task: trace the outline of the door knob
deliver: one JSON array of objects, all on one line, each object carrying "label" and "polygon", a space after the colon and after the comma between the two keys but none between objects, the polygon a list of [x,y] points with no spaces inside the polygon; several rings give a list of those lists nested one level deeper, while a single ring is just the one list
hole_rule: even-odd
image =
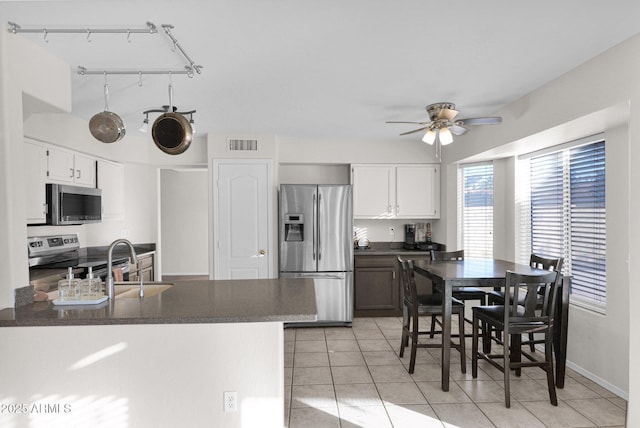
[{"label": "door knob", "polygon": [[266,254],[266,250],[262,249],[261,249],[259,253],[261,254],[259,255],[264,255]]}]

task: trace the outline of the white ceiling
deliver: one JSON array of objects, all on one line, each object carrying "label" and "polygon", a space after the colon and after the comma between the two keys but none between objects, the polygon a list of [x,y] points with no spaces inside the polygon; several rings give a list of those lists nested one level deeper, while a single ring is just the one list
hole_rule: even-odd
[{"label": "white ceiling", "polygon": [[[0,1],[0,16],[6,29],[9,20],[25,28],[144,28],[147,20],[157,25],[173,24],[172,33],[190,57],[204,69],[192,78],[178,75],[172,76],[174,104],[181,110],[198,109],[195,116],[197,132],[232,134],[274,133],[289,139],[403,140],[420,138],[420,133],[399,138],[398,133],[412,129],[411,125],[385,124],[387,120],[425,121],[425,105],[446,100],[456,104],[461,117],[486,116],[640,31],[640,2],[636,0],[541,0],[526,3],[509,0],[461,0],[453,2],[422,0],[228,0],[136,1],[70,0],[62,1]],[[72,69],[73,113],[87,119],[104,109],[103,88],[104,76],[79,76],[76,71],[79,64],[90,69],[179,69],[186,63],[161,30],[157,35],[118,35],[74,35],[44,34],[23,34],[68,62]],[[137,76],[108,76],[111,110],[124,118],[129,134],[137,133],[143,118],[142,111],[169,103],[167,75],[144,76],[140,87]]]}]

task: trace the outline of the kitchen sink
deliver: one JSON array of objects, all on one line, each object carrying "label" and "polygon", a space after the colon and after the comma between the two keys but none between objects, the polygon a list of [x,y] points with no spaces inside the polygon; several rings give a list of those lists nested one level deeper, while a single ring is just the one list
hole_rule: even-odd
[{"label": "kitchen sink", "polygon": [[[139,282],[116,282],[114,285],[114,295],[115,299],[139,298],[139,294],[140,286]],[[154,296],[163,292],[172,287],[175,284],[166,282],[144,282],[144,296],[149,297]]]}]

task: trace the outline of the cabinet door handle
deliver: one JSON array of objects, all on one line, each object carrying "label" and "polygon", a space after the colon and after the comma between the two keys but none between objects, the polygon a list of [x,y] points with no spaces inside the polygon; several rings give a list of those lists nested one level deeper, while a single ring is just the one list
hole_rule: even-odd
[{"label": "cabinet door handle", "polygon": [[70,168],[70,176],[68,177],[73,178],[74,176],[74,168]]},{"label": "cabinet door handle", "polygon": [[396,215],[397,215],[401,214],[399,212],[399,205],[396,205]]},{"label": "cabinet door handle", "polygon": [[48,214],[48,205],[47,203],[43,203],[43,214]]},{"label": "cabinet door handle", "polygon": [[79,170],[76,170],[77,174],[76,178],[79,179],[81,178],[81,170],[77,169]]},{"label": "cabinet door handle", "polygon": [[395,280],[396,278],[396,273],[394,270],[392,273],[392,279]]}]

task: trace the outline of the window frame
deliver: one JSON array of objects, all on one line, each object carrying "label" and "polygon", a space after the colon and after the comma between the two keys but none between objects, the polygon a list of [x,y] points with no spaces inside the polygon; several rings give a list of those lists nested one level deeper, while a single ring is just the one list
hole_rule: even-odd
[{"label": "window frame", "polygon": [[[577,149],[591,145],[602,144],[601,172],[602,182],[597,182],[602,194],[602,206],[595,217],[601,217],[601,221],[597,222],[600,239],[594,239],[595,250],[599,253],[603,274],[595,278],[596,285],[592,286],[593,292],[591,297],[586,297],[576,293],[571,290],[570,299],[571,304],[602,314],[606,314],[607,299],[606,294],[607,283],[606,260],[606,142],[603,134],[595,135],[524,155],[518,157],[519,176],[526,178],[520,185],[518,192],[520,203],[520,210],[519,253],[518,260],[523,263],[528,263],[529,256],[533,251],[532,226],[531,212],[532,208],[531,193],[531,160],[560,152],[560,161],[562,165],[562,213],[563,219],[562,229],[563,237],[562,254],[565,259],[563,274],[572,276],[575,270],[572,265],[572,241],[577,240],[571,234],[571,230],[576,224],[572,218],[576,213],[572,199],[571,177],[572,169],[571,162],[574,158]],[[599,288],[603,290],[603,297],[599,299]]]},{"label": "window frame", "polygon": [[[495,197],[494,192],[494,164],[491,160],[487,162],[479,162],[459,165],[458,170],[458,232],[459,230],[458,248],[465,249],[465,258],[493,258],[494,254],[494,241],[495,237],[494,226]],[[472,246],[465,244],[466,240],[465,231],[465,223],[468,217],[465,214],[466,203],[465,170],[487,168],[488,166],[491,170],[490,196],[491,202],[491,210],[489,214],[484,213],[484,220],[483,215],[482,211],[475,220],[479,222],[486,222],[488,218],[491,224],[483,225],[476,225],[476,227],[483,226],[491,229],[490,235],[490,239],[484,240],[480,246]],[[487,197],[486,191],[485,194],[480,194],[475,200],[483,199]],[[477,189],[481,192],[488,189]],[[481,251],[480,255],[477,251]]]}]

